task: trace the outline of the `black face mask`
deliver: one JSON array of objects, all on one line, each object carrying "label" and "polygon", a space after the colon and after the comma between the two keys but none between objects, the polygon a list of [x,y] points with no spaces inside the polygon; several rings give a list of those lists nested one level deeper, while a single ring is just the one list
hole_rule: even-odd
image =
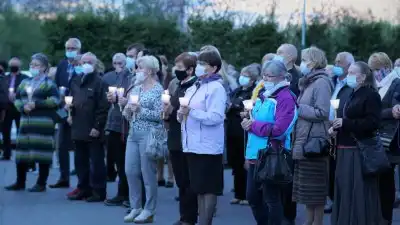
[{"label": "black face mask", "polygon": [[177,79],[180,81],[181,81],[187,78],[188,76],[187,72],[185,71],[187,70],[180,71],[182,70],[175,70],[175,74]]},{"label": "black face mask", "polygon": [[15,73],[19,71],[19,67],[17,66],[10,66],[10,72],[11,72]]},{"label": "black face mask", "polygon": [[4,70],[2,69],[0,69],[0,75],[4,74]]}]

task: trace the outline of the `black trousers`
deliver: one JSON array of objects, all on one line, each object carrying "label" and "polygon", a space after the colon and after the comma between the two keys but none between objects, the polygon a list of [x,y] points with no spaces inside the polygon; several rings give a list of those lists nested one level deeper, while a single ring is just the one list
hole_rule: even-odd
[{"label": "black trousers", "polygon": [[197,222],[198,210],[197,195],[191,190],[190,185],[188,163],[187,158],[185,153],[180,150],[171,150],[170,153],[170,158],[172,165],[173,170],[175,177],[176,183],[179,189],[179,194],[180,202],[179,200],[180,221],[185,222],[191,224],[196,224]]},{"label": "black trousers", "polygon": [[330,157],[329,168],[329,197],[333,202],[334,196],[334,190],[335,178],[336,162],[334,158],[332,157]]},{"label": "black trousers", "polygon": [[[286,186],[282,193],[282,198],[284,214],[284,218],[290,221],[294,221],[296,219],[297,213],[297,206],[296,202],[292,201],[292,198],[293,184],[290,184]],[[292,170],[293,172],[294,170],[294,163],[293,161]]]},{"label": "black trousers", "polygon": [[[110,172],[109,168],[111,162],[114,172],[118,174],[119,179],[118,186],[118,191],[117,195],[128,199],[129,196],[128,185],[125,172],[125,162],[126,142],[122,138],[121,133],[111,131],[107,137],[107,171]],[[117,171],[115,172],[114,166],[116,163]],[[110,163],[109,159],[113,159]],[[110,177],[110,173],[107,173],[109,177]],[[114,178],[117,175],[113,175]]]},{"label": "black trousers", "polygon": [[232,167],[232,171],[234,183],[234,195],[236,199],[242,200],[246,200],[247,178],[247,172],[244,167],[245,159],[245,137],[243,132],[243,136],[227,136],[227,142],[228,164]]},{"label": "black trousers", "polygon": [[12,108],[7,109],[5,115],[4,120],[2,125],[3,143],[3,157],[6,158],[10,158],[11,156],[12,143],[11,142],[11,133],[13,121],[15,120],[17,131],[18,131],[20,124],[20,114],[12,105]]},{"label": "black trousers", "polygon": [[75,147],[75,166],[78,178],[78,188],[83,191],[87,191],[88,192],[93,191],[101,196],[106,195],[106,171],[105,164],[104,160],[105,154],[101,140],[92,140],[90,141],[74,141]]},{"label": "black trousers", "polygon": [[[25,185],[27,174],[28,170],[30,166],[30,163],[24,162],[18,162],[17,164],[16,162],[17,176],[17,184],[24,185]],[[39,175],[37,179],[37,185],[44,186],[46,186],[47,181],[49,174],[50,168],[50,164],[39,163]]]},{"label": "black trousers", "polygon": [[72,143],[71,136],[71,128],[69,124],[65,122],[64,123],[60,123],[59,126],[57,136],[58,138],[57,143],[58,153],[58,157],[60,168],[59,167],[60,172],[60,176],[59,180],[65,181],[69,181],[70,177],[70,160],[69,151],[73,150],[74,148],[73,141]]},{"label": "black trousers", "polygon": [[384,219],[390,222],[390,224],[392,223],[393,213],[393,206],[395,199],[395,195],[396,191],[395,187],[394,170],[394,166],[389,170],[381,174],[380,173],[379,182],[379,192],[380,196],[381,204],[382,215]]}]

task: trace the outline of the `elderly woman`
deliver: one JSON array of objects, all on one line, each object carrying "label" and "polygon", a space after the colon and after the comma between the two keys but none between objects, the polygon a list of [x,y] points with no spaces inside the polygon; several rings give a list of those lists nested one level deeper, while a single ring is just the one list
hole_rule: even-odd
[{"label": "elderly woman", "polygon": [[309,148],[322,153],[317,157],[308,158],[304,146],[309,145],[310,137],[319,137],[327,140],[329,139],[327,131],[329,124],[330,101],[333,90],[333,86],[329,77],[325,71],[327,60],[324,52],[316,47],[310,47],[302,51],[300,70],[303,76],[299,81],[300,94],[297,101],[298,105],[299,118],[296,124],[294,136],[293,155],[295,162],[293,185],[293,200],[300,204],[306,205],[306,220],[305,225],[323,225],[324,207],[328,193],[329,182],[328,175],[328,155],[324,154],[324,150],[326,146],[309,146]]},{"label": "elderly woman", "polygon": [[222,62],[219,54],[215,51],[204,51],[199,54],[195,74],[200,81],[188,89],[180,103],[180,108],[177,114],[178,120],[181,123],[183,152],[187,153],[190,187],[198,197],[199,217],[199,225],[212,224],[213,216],[217,202],[217,196],[222,194],[223,190],[223,166],[224,136],[224,123],[226,107],[227,95],[222,84],[222,77],[217,74],[221,67]]},{"label": "elderly woman", "polygon": [[[156,167],[157,161],[153,158],[149,157],[147,147],[148,139],[156,129],[162,129],[161,116],[162,108],[161,95],[163,91],[162,85],[158,82],[157,73],[160,69],[158,60],[153,56],[143,56],[138,59],[137,63],[138,67],[136,73],[135,86],[129,95],[139,97],[138,102],[129,102],[125,108],[123,113],[127,119],[131,122],[129,134],[127,140],[125,168],[129,189],[131,212],[123,218],[125,222],[146,223],[152,223],[156,212],[157,192],[157,179],[156,175],[157,171]],[[146,202],[143,209],[141,203],[142,193],[141,176],[143,178],[146,196]]]},{"label": "elderly woman", "polygon": [[245,138],[247,135],[240,126],[244,109],[243,100],[247,100],[250,99],[257,80],[259,80],[261,69],[259,64],[252,64],[243,68],[240,75],[239,80],[240,87],[233,91],[230,96],[230,100],[231,104],[227,111],[226,127],[228,162],[232,168],[234,183],[234,192],[235,194],[234,199],[231,200],[231,204],[238,204],[247,205],[248,203],[246,199],[246,188],[247,172],[244,167]]},{"label": "elderly woman", "polygon": [[48,67],[48,58],[43,54],[39,53],[32,56],[30,67],[31,78],[23,80],[16,91],[16,99],[14,103],[16,108],[21,114],[21,123],[17,140],[16,153],[17,175],[17,181],[13,185],[6,187],[6,190],[11,190],[15,191],[25,189],[26,175],[29,163],[39,163],[39,175],[36,184],[28,190],[31,192],[42,192],[46,190],[46,182],[49,175],[50,166],[52,162],[54,146],[55,122],[53,121],[55,113],[60,102],[58,90],[55,84],[46,74]]},{"label": "elderly woman", "polygon": [[378,177],[376,176],[365,177],[362,172],[362,165],[360,152],[354,139],[362,139],[374,137],[380,126],[380,120],[382,108],[381,100],[376,88],[374,76],[366,63],[362,62],[356,62],[351,65],[348,71],[348,75],[346,81],[348,86],[354,88],[354,92],[347,101],[342,114],[339,111],[338,118],[333,121],[332,126],[329,130],[329,134],[337,136],[338,149],[337,147],[335,190],[333,210],[331,218],[331,225],[337,225],[349,224],[356,225],[373,225],[382,224],[381,209],[379,200]]},{"label": "elderly woman", "polygon": [[245,157],[248,168],[247,185],[247,197],[257,224],[272,224],[276,225],[280,224],[283,219],[283,201],[282,199],[284,186],[272,183],[265,183],[261,184],[254,180],[255,165],[258,153],[262,149],[266,150],[269,143],[273,149],[278,149],[281,145],[290,150],[290,138],[293,127],[297,118],[296,105],[296,97],[290,90],[290,84],[286,79],[288,75],[287,69],[282,61],[273,60],[264,64],[262,74],[264,82],[264,86],[257,99],[251,114],[251,119],[245,118],[242,123],[243,129],[249,132]]},{"label": "elderly woman", "polygon": [[[394,138],[399,121],[394,118],[393,111],[395,105],[400,104],[400,68],[393,69],[392,62],[386,53],[379,52],[371,55],[369,59],[368,64],[372,71],[377,84],[378,92],[382,101],[382,107],[381,118],[382,120],[380,128],[380,134],[387,151],[389,157],[393,163],[399,163],[399,154],[397,145],[391,145],[392,141]],[[394,170],[395,164],[393,168],[380,174],[379,184],[379,188],[382,212],[382,216],[386,220],[388,224],[391,224],[393,215],[393,206],[395,199],[395,187]]]}]

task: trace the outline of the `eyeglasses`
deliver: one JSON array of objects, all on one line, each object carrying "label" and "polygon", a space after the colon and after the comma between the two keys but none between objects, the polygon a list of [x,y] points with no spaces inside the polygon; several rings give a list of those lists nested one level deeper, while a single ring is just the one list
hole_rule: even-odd
[{"label": "eyeglasses", "polygon": [[29,66],[32,67],[40,67],[42,65],[38,64],[30,63]]},{"label": "eyeglasses", "polygon": [[79,48],[73,47],[66,47],[66,50],[69,51],[74,51],[78,49]]},{"label": "eyeglasses", "polygon": [[123,65],[123,62],[113,62],[113,65]]}]

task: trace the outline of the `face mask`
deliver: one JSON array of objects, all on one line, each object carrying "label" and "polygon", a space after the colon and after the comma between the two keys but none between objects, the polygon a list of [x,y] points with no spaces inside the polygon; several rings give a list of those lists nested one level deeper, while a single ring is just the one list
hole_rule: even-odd
[{"label": "face mask", "polygon": [[239,84],[242,86],[246,86],[250,83],[250,79],[249,77],[241,76],[239,78]]},{"label": "face mask", "polygon": [[345,73],[344,72],[343,68],[336,66],[335,65],[332,69],[332,73],[336,76],[341,76]]},{"label": "face mask", "polygon": [[66,51],[65,55],[66,55],[67,58],[72,59],[70,58],[75,58],[77,55],[77,51]]},{"label": "face mask", "polygon": [[126,59],[126,67],[129,69],[133,69],[135,66],[135,59],[128,57]]},{"label": "face mask", "polygon": [[75,66],[74,69],[75,73],[78,74],[82,74],[84,71],[82,66]]},{"label": "face mask", "polygon": [[176,76],[176,78],[180,81],[181,81],[187,78],[188,76],[187,72],[184,70],[175,70],[174,72]]},{"label": "face mask", "polygon": [[30,74],[31,72],[32,77],[34,77],[38,76],[40,72],[39,69],[31,68],[29,70]]},{"label": "face mask", "polygon": [[206,67],[201,65],[197,65],[195,70],[195,74],[197,77],[201,77],[207,74],[206,70],[205,72],[206,68]]},{"label": "face mask", "polygon": [[357,85],[357,79],[355,75],[347,75],[346,80],[347,85],[352,88],[355,88]]},{"label": "face mask", "polygon": [[281,55],[277,55],[272,59],[275,61],[279,61],[283,63],[284,63],[284,57],[280,56]]},{"label": "face mask", "polygon": [[15,73],[19,71],[19,67],[17,66],[10,66],[10,72]]},{"label": "face mask", "polygon": [[86,75],[92,73],[94,71],[94,67],[92,65],[85,63],[87,64],[82,65],[83,71],[84,74]]},{"label": "face mask", "polygon": [[2,69],[0,69],[0,75],[4,73],[4,70]]},{"label": "face mask", "polygon": [[308,68],[306,63],[304,62],[303,61],[300,65],[300,68],[301,74],[305,76],[311,73],[311,70]]},{"label": "face mask", "polygon": [[145,72],[137,72],[135,78],[136,76],[135,80],[135,84],[140,84],[144,82],[146,78],[145,74],[143,73]]},{"label": "face mask", "polygon": [[269,90],[273,88],[275,85],[273,82],[268,81],[264,81],[264,86],[265,90]]}]

